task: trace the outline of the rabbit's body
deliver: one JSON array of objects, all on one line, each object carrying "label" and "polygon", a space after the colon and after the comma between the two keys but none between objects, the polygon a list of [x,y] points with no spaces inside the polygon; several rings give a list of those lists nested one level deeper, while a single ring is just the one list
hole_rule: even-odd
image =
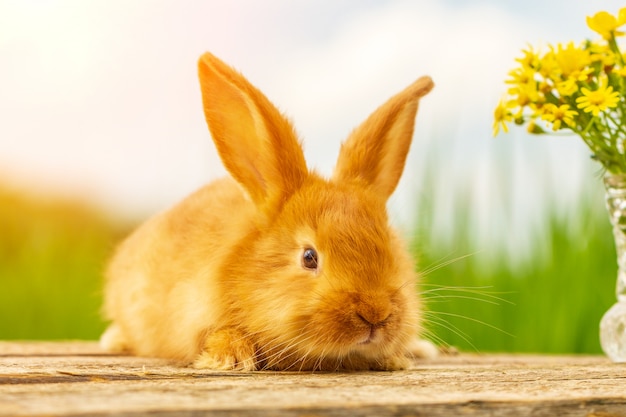
[{"label": "rabbit's body", "polygon": [[233,177],[212,182],[169,210],[146,222],[121,245],[108,268],[105,292],[105,315],[113,322],[101,340],[109,349],[124,349],[140,355],[165,357],[212,369],[277,370],[396,369],[406,368],[410,349],[420,330],[420,311],[414,267],[404,243],[388,225],[385,204],[400,177],[411,138],[418,99],[433,87],[429,79],[422,78],[376,111],[344,144],[333,178],[327,180],[306,169],[302,151],[289,122],[264,97],[241,76],[208,53],[200,60],[200,73],[206,117],[221,158]]},{"label": "rabbit's body", "polygon": [[201,347],[200,333],[208,328],[213,327],[219,318],[220,307],[219,289],[214,279],[230,248],[236,244],[237,237],[245,234],[254,208],[250,202],[245,200],[241,191],[232,179],[226,178],[205,186],[171,209],[154,217],[139,227],[119,248],[108,268],[105,294],[116,294],[105,298],[105,314],[116,323],[107,336],[116,338],[108,342],[140,355],[169,357],[183,361],[192,361]]}]

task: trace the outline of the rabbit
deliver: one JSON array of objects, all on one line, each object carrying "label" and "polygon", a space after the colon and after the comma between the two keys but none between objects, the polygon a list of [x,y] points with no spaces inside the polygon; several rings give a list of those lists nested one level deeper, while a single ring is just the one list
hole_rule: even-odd
[{"label": "rabbit", "polygon": [[103,348],[143,356],[162,357],[201,369],[253,371],[257,370],[302,371],[400,370],[410,365],[413,355],[434,356],[434,346],[420,339],[422,309],[417,290],[418,276],[406,245],[389,223],[385,205],[401,177],[412,138],[419,100],[435,85],[429,76],[421,77],[372,113],[343,143],[334,172],[328,179],[307,168],[301,144],[291,124],[267,98],[238,72],[207,51],[199,60],[199,76],[205,117],[217,151],[230,176],[211,182],[170,209],[141,224],[116,250],[106,270],[103,312],[110,325],[101,338]]}]

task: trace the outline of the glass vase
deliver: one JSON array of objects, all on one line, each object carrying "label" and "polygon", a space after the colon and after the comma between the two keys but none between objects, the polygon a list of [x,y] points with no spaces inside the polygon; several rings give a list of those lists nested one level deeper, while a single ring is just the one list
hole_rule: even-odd
[{"label": "glass vase", "polygon": [[606,355],[614,362],[626,362],[626,173],[617,175],[605,175],[604,180],[606,192],[606,205],[613,229],[616,251],[618,268],[616,288],[617,301],[603,316],[600,323],[600,339],[602,348]]}]

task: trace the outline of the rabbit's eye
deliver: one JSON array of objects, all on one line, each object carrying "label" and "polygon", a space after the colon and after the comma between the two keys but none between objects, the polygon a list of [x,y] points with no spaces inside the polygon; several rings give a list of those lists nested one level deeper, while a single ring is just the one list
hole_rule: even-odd
[{"label": "rabbit's eye", "polygon": [[306,248],[303,253],[302,258],[302,266],[307,269],[316,270],[318,266],[318,255],[315,249],[310,248]]}]

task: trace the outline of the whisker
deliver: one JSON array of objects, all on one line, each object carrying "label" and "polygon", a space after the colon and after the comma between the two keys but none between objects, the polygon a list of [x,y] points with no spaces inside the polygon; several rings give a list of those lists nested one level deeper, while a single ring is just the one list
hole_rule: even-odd
[{"label": "whisker", "polygon": [[[433,287],[426,290],[420,291],[420,295],[426,295],[425,299],[430,298],[429,294],[435,293],[443,293],[448,292],[452,293],[456,292],[474,294],[487,298],[512,305],[516,305],[511,301],[494,294],[513,294],[510,292],[506,292],[484,291],[494,287],[490,286],[473,287],[469,286],[441,286],[433,284],[423,284],[422,287]],[[441,297],[453,297],[453,295],[444,295],[442,294]],[[477,299],[479,301],[489,302],[490,301]]]},{"label": "whisker", "polygon": [[[463,259],[473,256],[483,251],[477,251],[463,255],[448,260],[442,261],[444,262],[437,261],[433,264],[421,270],[421,275],[425,276],[437,270],[447,266]],[[448,256],[444,256],[444,257],[440,259],[444,259]]]},{"label": "whisker", "polygon": [[[473,351],[480,352],[477,348],[471,341],[471,337],[459,329],[459,328],[452,324],[438,317],[434,316],[426,324],[434,324],[443,328],[449,331],[454,334],[460,338],[470,346]],[[442,343],[440,344],[444,345],[447,343]],[[440,340],[440,338],[436,338]]]},{"label": "whisker", "polygon": [[[427,329],[423,329],[420,335],[420,338],[423,339],[429,340],[438,346],[446,346],[450,345],[442,338],[435,334],[436,333],[431,330]],[[435,323],[433,324],[437,324],[439,323]]]},{"label": "whisker", "polygon": [[[297,348],[303,344],[306,343],[315,337],[315,333],[311,330],[303,334],[298,335],[291,339],[272,347],[280,350],[265,357],[269,368],[273,364],[283,361],[299,353]],[[272,344],[275,340],[265,345]],[[295,360],[294,364],[298,362]],[[285,353],[289,353],[286,356]]]},{"label": "whisker", "polygon": [[435,324],[439,325],[441,324],[445,324],[447,329],[450,330],[453,328],[455,329],[455,334],[467,338],[471,338],[467,333],[463,331],[455,325],[434,313],[429,313],[424,315],[426,322],[425,324]]},{"label": "whisker", "polygon": [[483,302],[494,305],[500,305],[500,303],[496,301],[477,297],[473,297],[460,295],[436,295],[438,296],[433,296],[422,298],[429,303],[428,304],[445,302],[451,299],[462,299]]},{"label": "whisker", "polygon": [[485,326],[492,329],[500,332],[508,336],[515,338],[516,336],[501,329],[495,326],[480,320],[474,318],[453,313],[437,311],[438,312],[431,312],[438,315],[443,315],[451,317],[459,318],[474,322]]}]

